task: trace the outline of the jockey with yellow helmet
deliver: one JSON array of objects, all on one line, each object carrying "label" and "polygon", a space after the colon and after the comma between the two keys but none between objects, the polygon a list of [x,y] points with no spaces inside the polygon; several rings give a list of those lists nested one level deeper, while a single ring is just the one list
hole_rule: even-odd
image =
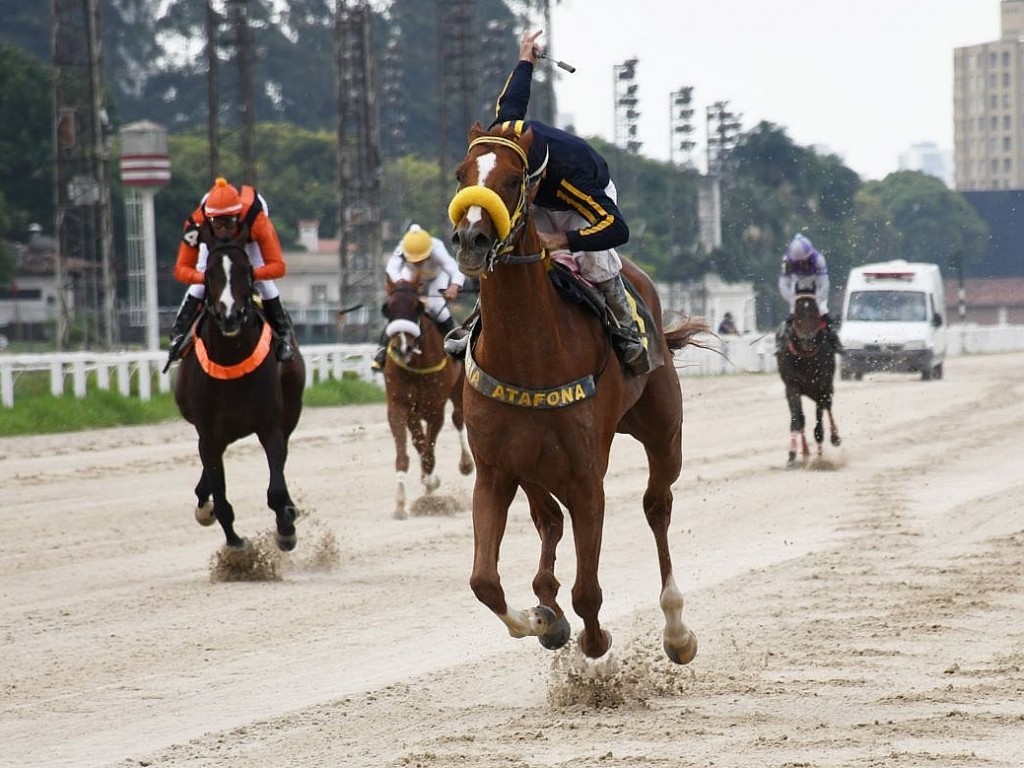
[{"label": "jockey with yellow helmet", "polygon": [[234,187],[223,178],[218,178],[192,214],[186,219],[174,270],[175,279],[190,286],[170,332],[171,342],[168,363],[176,359],[186,333],[201,307],[205,293],[205,272],[208,256],[213,245],[234,240],[245,247],[253,271],[254,285],[261,297],[265,315],[275,334],[275,352],[279,361],[284,362],[295,357],[290,344],[291,323],[281,303],[279,290],[273,280],[285,276],[286,268],[278,235],[269,217],[265,199],[251,186]]},{"label": "jockey with yellow helmet", "polygon": [[[447,303],[456,298],[465,281],[465,277],[460,271],[456,262],[440,239],[433,237],[417,224],[412,223],[386,264],[386,274],[391,284],[401,281],[416,282],[425,296],[427,313],[444,336],[453,330],[455,324]],[[375,355],[372,367],[376,370],[383,370],[387,341],[386,336],[382,334],[380,346]]]}]

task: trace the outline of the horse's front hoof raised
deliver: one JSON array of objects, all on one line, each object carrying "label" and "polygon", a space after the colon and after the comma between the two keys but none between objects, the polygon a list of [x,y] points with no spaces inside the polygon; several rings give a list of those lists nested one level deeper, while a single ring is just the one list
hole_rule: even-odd
[{"label": "horse's front hoof raised", "polygon": [[211,526],[216,519],[213,510],[213,501],[208,501],[201,506],[197,506],[194,513],[195,518],[198,523],[205,527]]},{"label": "horse's front hoof raised", "polygon": [[297,535],[293,533],[289,535],[283,535],[279,533],[276,537],[277,548],[281,551],[288,552],[295,549],[297,542]]},{"label": "horse's front hoof raised", "polygon": [[571,628],[569,623],[564,615],[550,624],[546,633],[537,637],[540,643],[546,650],[556,650],[562,648],[568,641],[571,635]]},{"label": "horse's front hoof raised", "polygon": [[666,656],[674,663],[682,665],[687,664],[695,658],[698,648],[698,642],[696,636],[691,630],[687,630],[685,641],[677,645],[671,645],[666,637],[664,641],[663,646]]}]

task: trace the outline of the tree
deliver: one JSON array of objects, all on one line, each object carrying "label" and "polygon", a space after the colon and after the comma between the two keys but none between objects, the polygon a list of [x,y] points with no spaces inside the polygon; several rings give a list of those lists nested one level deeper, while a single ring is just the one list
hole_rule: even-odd
[{"label": "tree", "polygon": [[900,171],[866,184],[858,198],[858,207],[864,214],[862,231],[866,231],[863,244],[874,247],[861,251],[859,263],[897,258],[938,264],[945,274],[954,273],[958,268],[957,253],[963,253],[964,265],[979,265],[985,253],[988,229],[984,222],[961,195],[949,189],[937,178],[915,171]]},{"label": "tree", "polygon": [[6,43],[0,42],[0,71],[5,75],[0,82],[0,113],[6,117],[0,121],[0,194],[7,200],[7,212],[0,224],[0,236],[23,240],[27,235],[28,225],[34,222],[46,225],[53,221],[53,160],[51,130],[52,116],[51,112],[52,82],[50,70],[30,55]]}]

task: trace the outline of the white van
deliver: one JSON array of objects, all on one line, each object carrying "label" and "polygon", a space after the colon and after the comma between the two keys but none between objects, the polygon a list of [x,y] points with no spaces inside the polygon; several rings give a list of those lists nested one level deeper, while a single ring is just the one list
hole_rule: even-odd
[{"label": "white van", "polygon": [[947,341],[943,282],[938,265],[895,260],[852,268],[846,285],[839,337],[846,351],[840,362],[841,379],[861,378],[865,372],[879,371],[896,372],[920,372],[923,380],[942,378]]}]

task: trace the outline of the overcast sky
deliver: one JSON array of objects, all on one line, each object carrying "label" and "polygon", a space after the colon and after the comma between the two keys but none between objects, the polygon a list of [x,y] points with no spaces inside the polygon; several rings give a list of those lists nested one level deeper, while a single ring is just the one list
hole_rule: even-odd
[{"label": "overcast sky", "polygon": [[898,155],[917,142],[933,142],[943,149],[953,149],[952,78],[954,48],[999,39],[999,0],[602,0],[561,0],[553,9],[551,55],[578,67],[575,74],[561,73],[557,86],[560,113],[571,118],[579,134],[614,138],[613,65],[637,56],[642,154],[665,160],[669,154],[669,94],[685,85],[693,86],[699,152],[703,152],[706,105],[728,99],[732,110],[741,114],[744,129],[764,119],[780,126],[800,145],[825,145],[865,179],[879,179],[898,168]]}]

